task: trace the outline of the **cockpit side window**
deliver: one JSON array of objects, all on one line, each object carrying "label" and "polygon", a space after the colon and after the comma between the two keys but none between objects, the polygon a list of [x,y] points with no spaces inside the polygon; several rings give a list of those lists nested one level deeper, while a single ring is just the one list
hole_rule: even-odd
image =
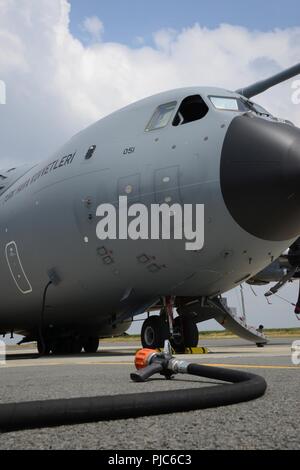
[{"label": "cockpit side window", "polygon": [[173,112],[177,105],[177,104],[176,100],[172,102],[166,103],[159,106],[158,107],[155,111],[146,128],[145,131],[150,131],[160,129],[167,126],[172,116]]},{"label": "cockpit side window", "polygon": [[209,110],[208,106],[206,104],[203,100],[199,95],[195,95],[187,97],[183,100],[175,117],[173,121],[173,126],[177,126],[185,124],[199,120],[205,117]]}]

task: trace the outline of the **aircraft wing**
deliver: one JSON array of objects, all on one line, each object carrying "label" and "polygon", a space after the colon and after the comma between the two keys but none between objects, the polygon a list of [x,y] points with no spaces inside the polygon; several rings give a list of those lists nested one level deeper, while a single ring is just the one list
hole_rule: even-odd
[{"label": "aircraft wing", "polygon": [[26,165],[22,165],[3,169],[0,169],[0,196],[6,192],[9,188],[11,186],[20,178],[26,174],[29,170],[35,166],[34,164],[24,164]]}]

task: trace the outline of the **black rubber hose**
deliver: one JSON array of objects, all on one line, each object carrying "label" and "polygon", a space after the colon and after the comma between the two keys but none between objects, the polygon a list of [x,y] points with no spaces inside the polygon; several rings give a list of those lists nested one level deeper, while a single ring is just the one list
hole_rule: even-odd
[{"label": "black rubber hose", "polygon": [[5,404],[0,404],[0,431],[5,432],[23,429],[47,427],[70,424],[93,422],[105,420],[121,419],[186,411],[228,405],[251,400],[263,395],[267,386],[265,380],[259,376],[241,371],[193,364],[189,364],[188,369],[189,374],[234,383],[222,385],[213,385],[209,387],[129,394],[66,399],[61,399]]}]

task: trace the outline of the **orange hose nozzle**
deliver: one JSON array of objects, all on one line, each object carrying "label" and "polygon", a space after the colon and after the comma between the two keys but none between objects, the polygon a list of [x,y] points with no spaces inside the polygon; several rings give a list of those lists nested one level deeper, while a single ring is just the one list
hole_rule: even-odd
[{"label": "orange hose nozzle", "polygon": [[144,368],[150,364],[150,361],[153,356],[153,355],[157,354],[157,351],[156,350],[148,349],[142,349],[138,351],[137,352],[135,356],[135,363],[136,369],[140,369]]}]

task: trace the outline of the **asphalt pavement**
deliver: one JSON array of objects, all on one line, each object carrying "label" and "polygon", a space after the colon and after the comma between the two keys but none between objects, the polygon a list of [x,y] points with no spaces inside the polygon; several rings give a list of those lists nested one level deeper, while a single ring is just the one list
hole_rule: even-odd
[{"label": "asphalt pavement", "polygon": [[[268,384],[267,392],[263,397],[250,402],[218,408],[131,419],[47,428],[4,433],[0,437],[0,449],[139,449],[160,450],[223,449],[300,449],[300,365],[294,365],[291,360],[291,343],[298,338],[278,338],[262,349],[238,339],[212,340],[201,341],[201,345],[208,347],[210,352],[204,355],[187,355],[181,356],[192,362],[225,366],[253,372],[263,376]],[[211,385],[218,386],[216,381],[180,375],[170,382],[159,376],[146,383],[135,384],[130,379],[130,372],[134,371],[133,360],[138,344],[106,342],[97,354],[38,358],[35,350],[10,348],[5,366],[0,367],[0,403],[88,396],[111,395],[159,390],[170,390]]]}]

